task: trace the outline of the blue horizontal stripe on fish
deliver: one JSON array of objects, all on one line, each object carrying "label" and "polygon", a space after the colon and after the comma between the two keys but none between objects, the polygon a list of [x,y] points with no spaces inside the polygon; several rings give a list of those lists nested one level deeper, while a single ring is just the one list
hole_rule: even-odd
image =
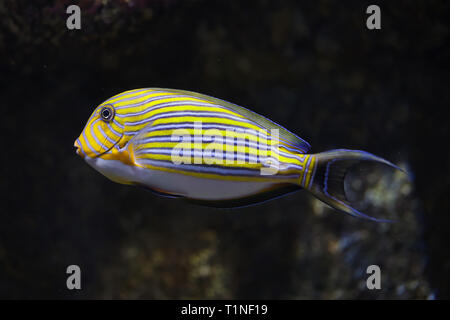
[{"label": "blue horizontal stripe on fish", "polygon": [[[118,114],[117,117],[122,118],[128,118],[138,116],[142,116],[153,111],[167,107],[180,106],[184,106],[188,107],[192,106],[205,107],[211,107],[216,109],[220,109],[229,110],[222,106],[209,103],[199,102],[188,100],[184,101],[166,102],[154,105],[143,110],[138,112],[122,114]],[[172,96],[163,98],[159,97],[150,99],[151,101],[142,102],[132,106],[122,107],[116,107],[117,111],[124,108],[129,108],[145,104],[149,102],[157,100],[161,100],[169,98],[175,98],[175,96]],[[235,116],[240,120],[249,122],[263,129],[264,128],[255,123],[244,118]],[[225,113],[223,114],[230,115],[229,113]],[[208,112],[207,110],[202,112]]]},{"label": "blue horizontal stripe on fish", "polygon": [[[252,124],[252,122],[248,120],[235,116],[226,113],[222,113],[207,111],[170,111],[168,112],[162,112],[152,116],[146,119],[141,120],[132,122],[125,121],[125,125],[133,126],[135,125],[139,125],[151,122],[155,120],[163,118],[178,117],[187,117],[185,116],[200,117],[222,118],[229,119],[239,121],[246,123]],[[201,119],[198,120],[201,121]]]},{"label": "blue horizontal stripe on fish", "polygon": [[[209,122],[206,124],[202,122],[201,129],[217,129],[228,130],[233,132],[245,134],[252,135],[269,140],[272,138],[263,132],[236,125],[229,125],[218,123]],[[163,130],[186,129],[198,129],[193,122],[178,122],[180,123],[168,124],[159,124],[145,130],[147,132],[159,131]],[[135,131],[128,131],[123,134],[133,136],[140,132],[140,130],[137,130]]]},{"label": "blue horizontal stripe on fish", "polygon": [[[227,164],[229,161],[236,162],[236,165],[243,164],[238,162],[241,161],[250,164],[261,164],[261,161],[265,161],[269,159],[275,162],[279,165],[281,164],[284,166],[278,170],[285,171],[291,169],[303,170],[303,167],[301,166],[289,163],[281,163],[275,158],[271,157],[263,157],[251,155],[247,153],[235,152],[230,153],[225,151],[226,152],[216,152],[216,150],[192,149],[181,149],[177,150],[173,148],[146,148],[136,152],[137,155],[154,154],[168,155],[178,157],[203,158],[207,158],[214,161],[215,160],[223,161]],[[232,167],[226,166],[226,168],[234,168]],[[256,170],[260,170],[260,168],[256,168]],[[201,163],[196,165],[202,165]]]}]

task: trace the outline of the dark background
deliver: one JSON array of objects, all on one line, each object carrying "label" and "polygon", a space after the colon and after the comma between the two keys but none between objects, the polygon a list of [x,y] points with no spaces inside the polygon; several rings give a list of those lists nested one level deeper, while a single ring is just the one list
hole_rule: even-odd
[{"label": "dark background", "polygon": [[[2,143],[0,237],[0,298],[164,298],[407,299],[450,298],[450,244],[448,109],[450,104],[449,79],[449,37],[450,1],[263,1],[162,0],[100,1],[7,1],[0,1],[0,82]],[[90,168],[74,151],[73,144],[95,106],[116,93],[140,87],[165,87],[197,91],[243,105],[276,121],[311,143],[313,153],[339,147],[367,150],[408,168],[415,176],[411,183],[400,173],[377,169],[364,177],[373,184],[363,190],[363,207],[378,216],[399,219],[396,224],[379,224],[356,219],[334,212],[303,191],[259,206],[233,210],[222,210],[200,207],[177,200],[160,198],[140,189],[115,184]],[[75,263],[82,269],[82,291],[66,290],[66,268]],[[366,290],[366,268],[373,263],[382,267],[382,290]],[[78,3],[82,12],[82,30],[66,29],[66,6]],[[366,29],[366,8],[370,3],[381,6],[382,30]]]}]

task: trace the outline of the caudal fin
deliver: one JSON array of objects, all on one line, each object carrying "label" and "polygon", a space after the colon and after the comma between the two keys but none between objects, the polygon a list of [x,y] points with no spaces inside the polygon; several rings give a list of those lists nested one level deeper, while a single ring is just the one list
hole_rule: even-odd
[{"label": "caudal fin", "polygon": [[351,206],[345,192],[344,185],[344,179],[349,169],[355,164],[361,161],[372,161],[382,163],[407,173],[404,170],[384,159],[364,151],[354,150],[337,149],[315,154],[316,162],[315,171],[312,183],[308,189],[311,192],[319,199],[335,209],[359,218],[363,218],[379,222],[394,222],[391,220],[373,218],[357,210]]}]

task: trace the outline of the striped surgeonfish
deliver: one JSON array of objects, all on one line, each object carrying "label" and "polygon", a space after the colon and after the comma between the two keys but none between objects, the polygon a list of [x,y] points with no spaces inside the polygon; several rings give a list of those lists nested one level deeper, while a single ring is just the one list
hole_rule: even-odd
[{"label": "striped surgeonfish", "polygon": [[377,221],[389,221],[370,217],[352,207],[346,196],[344,188],[344,178],[350,167],[359,161],[368,160],[382,163],[402,170],[388,161],[364,151],[339,149],[315,154],[308,153],[310,147],[309,143],[270,120],[243,107],[212,97],[192,92],[170,89],[150,88],[127,91],[109,98],[97,107],[88,120],[81,134],[75,142],[76,152],[91,166],[110,179],[118,183],[142,186],[161,195],[184,198],[207,206],[224,207],[237,207],[261,202],[304,188],[333,208],[351,215]]}]

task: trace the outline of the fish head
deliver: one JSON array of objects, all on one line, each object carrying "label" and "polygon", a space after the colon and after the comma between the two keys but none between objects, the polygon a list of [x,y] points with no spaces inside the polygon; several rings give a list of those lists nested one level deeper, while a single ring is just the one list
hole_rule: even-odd
[{"label": "fish head", "polygon": [[119,110],[116,109],[112,103],[101,103],[94,111],[88,120],[84,128],[79,137],[75,140],[74,145],[77,148],[76,153],[83,158],[101,158],[111,150],[115,146],[121,146],[124,134],[124,126],[119,114]]}]

